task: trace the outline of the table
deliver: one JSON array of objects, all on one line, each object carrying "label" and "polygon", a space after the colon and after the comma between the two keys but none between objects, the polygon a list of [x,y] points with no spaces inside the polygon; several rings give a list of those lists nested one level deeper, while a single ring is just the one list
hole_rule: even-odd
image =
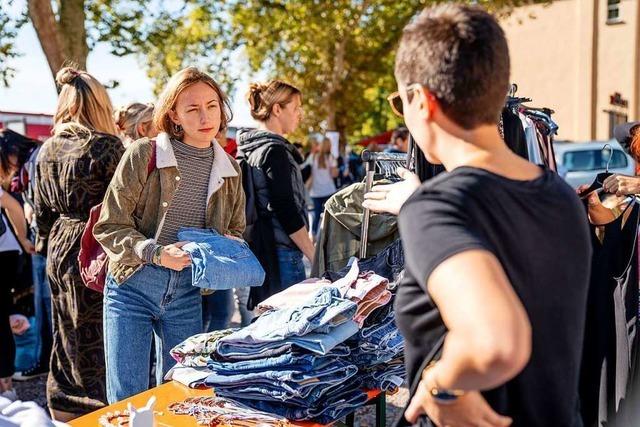
[{"label": "table", "polygon": [[[99,425],[99,418],[108,412],[122,411],[127,409],[127,403],[131,402],[135,408],[139,408],[145,406],[151,396],[156,396],[156,402],[154,410],[163,414],[155,416],[159,427],[169,426],[188,427],[198,427],[195,417],[183,415],[176,415],[167,410],[168,406],[173,403],[182,401],[189,397],[212,396],[212,389],[192,389],[173,380],[127,399],[78,418],[68,423],[73,427],[95,427]],[[378,417],[384,419],[384,410],[380,408],[382,400],[382,408],[384,407],[384,393],[378,390],[367,392],[371,402],[376,401]],[[292,426],[301,427],[326,427],[312,422],[291,422]],[[350,416],[352,422],[354,417]]]}]

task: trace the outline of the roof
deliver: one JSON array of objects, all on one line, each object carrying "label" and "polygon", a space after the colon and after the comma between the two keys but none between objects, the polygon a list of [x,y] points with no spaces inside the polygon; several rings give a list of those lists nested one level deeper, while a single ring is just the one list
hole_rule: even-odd
[{"label": "roof", "polygon": [[367,146],[373,143],[382,144],[388,144],[390,140],[394,130],[389,130],[381,133],[361,140],[356,144],[362,146]]}]

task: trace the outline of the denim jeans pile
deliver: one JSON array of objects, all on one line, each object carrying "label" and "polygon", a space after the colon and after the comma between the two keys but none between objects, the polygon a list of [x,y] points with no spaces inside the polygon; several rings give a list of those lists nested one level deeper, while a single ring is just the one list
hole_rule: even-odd
[{"label": "denim jeans pile", "polygon": [[[194,387],[213,387],[217,396],[235,400],[254,409],[279,415],[291,420],[311,420],[321,423],[330,423],[345,416],[367,402],[367,389],[396,390],[404,381],[403,349],[404,341],[395,324],[391,291],[386,290],[387,280],[369,271],[360,272],[356,261],[343,278],[333,283],[322,281],[305,283],[310,289],[305,289],[301,286],[288,298],[287,290],[270,298],[266,310],[250,325],[217,339],[206,365],[207,377],[189,384]],[[203,358],[197,358],[198,364],[202,368]]]}]

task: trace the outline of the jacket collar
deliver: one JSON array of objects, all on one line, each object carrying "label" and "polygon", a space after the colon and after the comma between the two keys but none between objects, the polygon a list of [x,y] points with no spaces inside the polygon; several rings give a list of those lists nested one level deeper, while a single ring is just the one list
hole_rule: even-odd
[{"label": "jacket collar", "polygon": [[[156,138],[156,166],[158,169],[172,167],[177,167],[177,161],[171,144],[169,135],[163,131]],[[212,171],[211,175],[216,175],[222,178],[235,177],[238,175],[230,159],[222,147],[216,142],[213,143],[214,151],[214,160],[212,166]]]}]

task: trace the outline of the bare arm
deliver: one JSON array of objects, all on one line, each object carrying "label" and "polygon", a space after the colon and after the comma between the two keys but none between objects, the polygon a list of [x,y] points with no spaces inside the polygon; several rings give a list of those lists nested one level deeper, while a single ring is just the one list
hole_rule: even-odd
[{"label": "bare arm", "polygon": [[20,243],[27,252],[32,253],[33,251],[33,245],[27,237],[27,228],[23,209],[19,202],[9,194],[3,191],[0,196],[0,205],[6,210],[7,216],[12,225],[18,239]]},{"label": "bare arm", "polygon": [[471,250],[456,255],[446,260],[435,269],[428,280],[428,290],[438,307],[449,332],[445,341],[442,358],[433,369],[432,375],[444,389],[487,390],[503,384],[518,374],[527,365],[531,352],[531,328],[527,314],[498,260],[486,250]]}]

